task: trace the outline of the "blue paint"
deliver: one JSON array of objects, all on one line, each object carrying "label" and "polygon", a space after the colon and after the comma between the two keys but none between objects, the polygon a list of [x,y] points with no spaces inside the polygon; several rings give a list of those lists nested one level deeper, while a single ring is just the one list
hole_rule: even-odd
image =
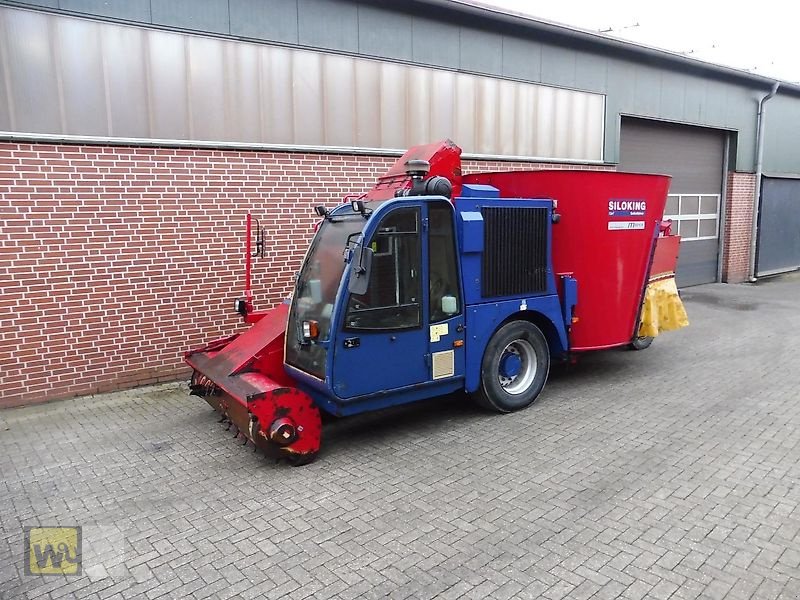
[{"label": "blue paint", "polygon": [[507,352],[501,357],[499,367],[500,375],[504,377],[511,378],[515,377],[520,371],[522,366],[522,362],[518,354]]},{"label": "blue paint", "polygon": [[563,320],[559,297],[555,294],[550,295],[486,303],[468,306],[466,318],[468,336],[467,347],[465,390],[470,393],[479,389],[481,366],[485,349],[495,331],[506,322],[515,319],[527,319],[537,324],[547,339],[551,356],[561,358],[568,349],[566,329]]},{"label": "blue paint", "polygon": [[[467,305],[478,304],[487,301],[482,297],[481,286],[481,279],[483,240],[483,223],[481,218],[480,225],[480,230],[467,226],[475,214],[480,215],[482,207],[535,208],[545,208],[548,212],[548,223],[552,214],[552,199],[533,199],[479,198],[475,197],[476,192],[473,188],[485,188],[490,186],[464,186],[471,188],[472,197],[466,198],[460,198],[456,200],[456,213],[458,217],[461,252],[461,263],[463,283]],[[552,267],[550,239],[548,240],[547,259],[546,263],[548,266],[546,275],[547,287],[540,295],[549,295],[556,294],[556,287]],[[472,235],[480,237],[480,251],[467,251],[463,249],[478,242],[461,239]],[[491,299],[499,301],[516,298],[520,296],[508,296]],[[462,215],[467,215],[467,222]],[[513,268],[512,264],[507,268]]]},{"label": "blue paint", "polygon": [[[556,357],[563,356],[569,348],[567,334],[577,297],[577,283],[572,277],[562,277],[563,300],[558,294],[552,267],[550,242],[548,238],[546,289],[536,294],[485,299],[481,295],[481,259],[483,248],[483,230],[482,207],[544,208],[552,215],[552,201],[547,199],[501,199],[497,190],[490,186],[468,185],[454,205],[446,203],[453,212],[453,223],[460,274],[460,312],[435,325],[446,326],[446,332],[431,340],[429,272],[428,206],[446,200],[435,197],[405,197],[382,202],[367,203],[373,212],[365,223],[359,243],[374,236],[383,217],[398,208],[413,207],[419,210],[421,229],[421,265],[420,325],[411,329],[374,331],[347,331],[345,320],[349,295],[347,288],[351,270],[348,265],[340,283],[333,312],[324,382],[288,366],[287,371],[324,411],[338,415],[350,415],[420,400],[461,390],[471,392],[478,388],[485,349],[495,331],[510,319],[526,319],[536,324],[546,336],[551,354]],[[451,350],[453,359],[453,374],[433,380],[433,356],[438,353],[448,357]],[[512,377],[520,372],[521,362],[517,355],[509,353],[502,359],[501,368],[503,375]],[[358,347],[345,347],[345,339],[358,338]],[[346,205],[333,210],[333,216],[352,209]],[[353,253],[349,252],[342,259],[350,262]]]},{"label": "blue paint", "polygon": [[608,214],[609,217],[616,217],[645,216],[645,211],[609,211]]},{"label": "blue paint", "polygon": [[483,251],[483,241],[484,237],[483,230],[483,218],[480,212],[468,212],[460,211],[457,213],[458,219],[458,238],[460,249],[462,253],[479,253]]},{"label": "blue paint", "polygon": [[482,184],[466,184],[462,186],[461,195],[456,202],[457,207],[458,205],[458,201],[469,198],[479,198],[484,200],[491,199],[499,199],[499,190],[493,186]]},{"label": "blue paint", "polygon": [[578,283],[576,279],[570,276],[564,275],[561,276],[562,286],[562,310],[564,322],[567,329],[571,328],[574,310],[578,300]]}]

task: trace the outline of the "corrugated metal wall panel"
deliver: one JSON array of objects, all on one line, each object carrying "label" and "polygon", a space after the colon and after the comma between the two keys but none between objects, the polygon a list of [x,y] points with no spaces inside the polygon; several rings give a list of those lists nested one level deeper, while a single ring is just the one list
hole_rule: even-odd
[{"label": "corrugated metal wall panel", "polygon": [[[518,78],[534,83],[562,86],[608,94],[604,160],[615,163],[619,156],[619,114],[635,114],[642,117],[737,130],[739,135],[735,158],[738,170],[753,171],[755,159],[755,101],[766,89],[688,74],[681,69],[654,68],[642,60],[620,58],[612,52],[580,50],[504,31],[499,24],[445,18],[435,13],[410,15],[409,3],[380,3],[383,18],[369,18],[376,9],[373,2],[350,0],[163,0],[152,2],[159,19],[148,13],[150,0],[24,0],[26,4],[146,23],[156,22],[224,35],[252,37],[257,39],[407,60],[406,40],[411,36],[411,60],[426,65],[479,72],[493,76]],[[778,173],[800,173],[800,147],[793,141],[800,136],[800,100],[779,95],[770,105],[781,116],[771,122],[768,118],[764,165],[767,171]],[[226,3],[231,22],[226,26],[220,3]],[[469,41],[485,38],[489,43],[475,45]],[[220,15],[220,21],[208,20],[211,14]],[[462,53],[462,37],[469,45]],[[496,36],[503,37],[498,51]],[[655,77],[653,71],[670,76]],[[788,129],[779,124],[785,119]]]},{"label": "corrugated metal wall panel", "polygon": [[56,68],[60,75],[63,127],[65,131],[83,130],[86,135],[104,135],[108,129],[109,117],[107,110],[105,89],[100,85],[86,85],[86,81],[103,82],[105,78],[104,71],[104,59],[100,44],[101,32],[92,22],[77,20],[73,22],[56,22],[54,30],[59,50],[55,54]]},{"label": "corrugated metal wall panel", "polygon": [[104,72],[106,83],[108,112],[110,116],[109,132],[110,136],[127,137],[135,137],[146,131],[149,138],[151,128],[148,103],[148,74],[146,66],[147,61],[142,59],[146,47],[145,36],[141,30],[134,28],[120,28],[116,30],[103,28],[101,32],[102,50],[104,57]]},{"label": "corrugated metal wall panel", "polygon": [[64,133],[63,116],[61,112],[61,91],[58,82],[53,39],[57,34],[54,22],[44,19],[41,14],[24,11],[5,11],[4,15],[14,17],[4,20],[3,28],[5,35],[5,59],[2,65],[10,94],[10,103],[6,106],[0,105],[0,112],[6,112],[10,117],[12,130],[19,130],[18,124],[24,123],[27,131],[35,133]]},{"label": "corrugated metal wall panel", "polygon": [[0,104],[0,121],[15,132],[171,140],[191,140],[328,147],[401,149],[434,139],[452,137],[469,153],[576,160],[601,160],[605,113],[602,95],[343,55],[264,45],[25,11],[0,8],[0,23],[10,34],[3,39],[2,77],[11,91],[11,101]]},{"label": "corrugated metal wall panel", "polygon": [[[188,93],[188,71],[185,67],[187,38],[162,31],[147,31],[144,40],[146,48],[143,56],[147,62],[145,67],[149,76],[147,83],[148,99],[147,103],[150,131],[146,137],[160,137],[164,139],[193,139],[189,124],[191,112],[190,97]],[[80,130],[65,132],[80,135]],[[131,56],[132,61],[140,60],[140,57]],[[87,85],[93,84],[87,80]]]}]

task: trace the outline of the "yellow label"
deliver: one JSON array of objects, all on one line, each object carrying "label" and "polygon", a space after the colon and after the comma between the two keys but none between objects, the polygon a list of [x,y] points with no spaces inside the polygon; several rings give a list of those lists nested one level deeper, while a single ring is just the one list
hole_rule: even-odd
[{"label": "yellow label", "polygon": [[82,571],[81,566],[81,527],[25,527],[25,575],[80,575]]},{"label": "yellow label", "polygon": [[431,343],[440,341],[441,337],[448,334],[448,323],[441,323],[443,324],[431,325],[430,328],[430,339]]}]

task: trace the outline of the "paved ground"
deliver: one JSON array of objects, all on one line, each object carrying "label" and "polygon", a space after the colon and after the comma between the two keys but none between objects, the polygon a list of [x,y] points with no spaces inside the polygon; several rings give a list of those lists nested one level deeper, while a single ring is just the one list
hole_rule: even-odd
[{"label": "paved ground", "polygon": [[[0,412],[0,597],[127,598],[227,597],[348,598],[362,597],[425,598],[794,598],[800,597],[800,336],[800,278],[791,278],[756,286],[705,286],[684,292],[693,327],[661,338],[647,352],[605,352],[554,374],[538,405],[517,415],[483,415],[456,398],[328,425],[324,451],[316,463],[302,469],[275,464],[237,445],[205,404],[187,396],[183,385],[171,385]],[[83,525],[84,577],[22,576],[23,525]]]}]

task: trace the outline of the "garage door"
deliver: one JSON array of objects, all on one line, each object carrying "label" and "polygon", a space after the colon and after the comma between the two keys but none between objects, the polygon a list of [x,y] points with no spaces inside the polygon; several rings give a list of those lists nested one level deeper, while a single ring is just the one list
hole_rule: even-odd
[{"label": "garage door", "polygon": [[622,118],[619,170],[632,172],[669,174],[672,178],[665,216],[674,221],[673,229],[682,236],[682,241],[677,273],[677,284],[682,287],[717,281],[721,197],[724,153],[726,136],[724,132],[705,128],[677,125],[632,118]]},{"label": "garage door", "polygon": [[762,180],[762,193],[758,234],[757,275],[761,276],[794,270],[800,267],[800,180],[796,179],[765,177]]}]

